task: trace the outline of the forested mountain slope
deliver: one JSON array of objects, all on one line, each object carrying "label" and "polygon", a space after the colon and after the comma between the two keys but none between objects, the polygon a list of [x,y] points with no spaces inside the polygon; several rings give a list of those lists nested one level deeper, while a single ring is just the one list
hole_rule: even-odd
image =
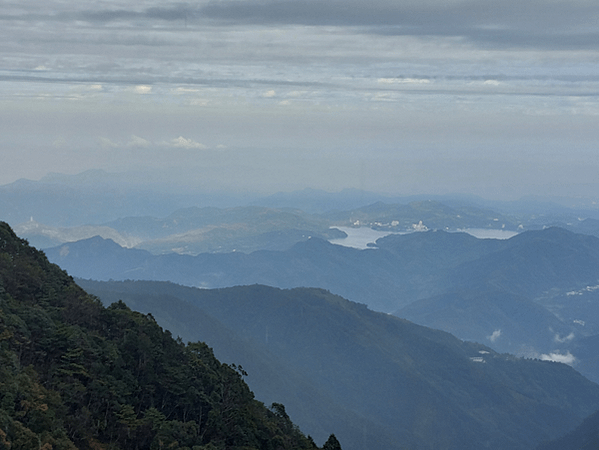
[{"label": "forested mountain slope", "polygon": [[[336,434],[341,437],[345,448],[377,450],[384,447],[369,438],[369,423],[376,423],[390,442],[385,449],[530,449],[542,441],[563,435],[599,406],[599,388],[566,365],[536,360],[526,360],[496,353],[482,345],[460,341],[447,333],[426,328],[386,314],[375,312],[323,290],[303,288],[284,290],[259,285],[212,290],[198,289],[157,282],[95,282],[81,280],[85,287],[108,302],[121,298],[143,312],[150,311],[159,320],[176,326],[175,330],[187,339],[202,339],[215,347],[216,354],[235,359],[249,371],[247,381],[256,392],[286,386],[279,378],[293,372],[310,390],[296,390],[284,400],[293,416],[306,410],[306,403],[315,401],[310,392],[323,392],[327,394],[314,407],[315,411],[324,411],[334,401],[329,412]],[[252,361],[270,359],[286,370],[253,374]],[[355,424],[347,422],[348,411],[363,419],[363,435],[360,441],[355,439]],[[218,322],[219,326],[198,326],[195,317],[205,314]],[[310,430],[310,425],[299,422],[303,429]]]},{"label": "forested mountain slope", "polygon": [[136,449],[240,449],[316,449],[312,440],[304,436],[290,420],[282,405],[275,404],[272,411],[256,400],[242,379],[243,369],[220,363],[205,343],[192,343],[185,345],[159,326],[151,316],[132,311],[120,301],[105,309],[98,300],[85,293],[66,273],[47,261],[44,255],[16,237],[6,223],[0,223],[0,448],[13,450]]}]

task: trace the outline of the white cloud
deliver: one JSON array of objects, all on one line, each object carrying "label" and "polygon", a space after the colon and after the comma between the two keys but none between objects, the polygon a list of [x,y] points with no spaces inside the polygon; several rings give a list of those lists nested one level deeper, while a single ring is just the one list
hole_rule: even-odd
[{"label": "white cloud", "polygon": [[181,94],[189,93],[193,93],[200,92],[200,89],[193,88],[189,88],[179,87],[174,90],[175,93],[183,93]]},{"label": "white cloud", "polygon": [[[101,145],[106,148],[148,148],[154,145],[160,145],[173,148],[190,149],[208,149],[209,147],[199,142],[180,136],[169,141],[163,141],[159,143],[155,143],[137,135],[131,135],[130,139],[126,143],[118,142],[114,142],[107,138],[103,137],[99,137],[98,139]],[[218,148],[227,148],[223,145],[219,145]]]},{"label": "white cloud", "polygon": [[129,141],[123,144],[122,142],[115,142],[105,137],[99,137],[98,139],[102,147],[107,148],[149,148],[152,144],[151,142],[141,137],[132,134]]},{"label": "white cloud", "polygon": [[495,80],[487,80],[482,84],[487,85],[497,86],[501,84],[499,81]]},{"label": "white cloud", "polygon": [[201,143],[194,141],[191,139],[187,139],[181,136],[170,141],[165,144],[171,147],[187,149],[207,149],[208,147]]},{"label": "white cloud", "polygon": [[557,352],[546,354],[542,354],[540,357],[541,360],[546,361],[551,361],[558,362],[566,364],[571,365],[575,362],[576,358],[569,351],[565,354],[557,353]]},{"label": "white cloud", "polygon": [[491,342],[495,342],[501,335],[501,331],[500,329],[496,329],[491,335],[487,336],[487,340],[488,338]]},{"label": "white cloud", "polygon": [[562,338],[557,332],[554,337],[554,342],[558,343],[562,343],[572,341],[575,337],[574,333],[572,331],[569,335]]},{"label": "white cloud", "polygon": [[288,97],[296,98],[301,97],[307,93],[307,91],[292,91],[288,93],[287,96]]},{"label": "white cloud", "polygon": [[418,224],[412,224],[412,228],[414,231],[423,232],[428,231],[428,227],[426,225],[425,226],[421,220],[420,220]]},{"label": "white cloud", "polygon": [[133,88],[133,91],[138,94],[147,94],[151,93],[152,89],[152,86],[146,85],[138,85]]},{"label": "white cloud", "polygon": [[109,139],[104,137],[99,137],[98,139],[100,143],[101,146],[107,148],[116,148],[120,146]]},{"label": "white cloud", "polygon": [[194,99],[190,101],[189,100],[189,105],[196,106],[207,106],[210,102],[210,100],[206,99]]},{"label": "white cloud", "polygon": [[151,146],[151,142],[141,137],[134,135],[132,135],[130,140],[131,141],[127,142],[126,147],[133,148],[146,148],[150,146]]},{"label": "white cloud", "polygon": [[264,92],[262,95],[262,97],[267,98],[271,98],[275,96],[276,94],[277,93],[273,90],[271,90]]},{"label": "white cloud", "polygon": [[379,78],[377,81],[382,84],[427,84],[431,82],[429,79],[421,78]]},{"label": "white cloud", "polygon": [[384,93],[377,93],[373,96],[371,97],[373,101],[388,101],[392,100],[391,97],[390,93],[386,92]]}]

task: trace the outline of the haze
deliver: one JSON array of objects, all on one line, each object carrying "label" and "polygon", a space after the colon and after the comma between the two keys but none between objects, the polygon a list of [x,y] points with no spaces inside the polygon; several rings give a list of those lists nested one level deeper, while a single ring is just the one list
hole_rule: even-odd
[{"label": "haze", "polygon": [[462,192],[506,200],[532,194],[597,197],[598,151],[599,5],[596,1],[428,0],[421,1],[357,0],[232,0],[188,2],[76,1],[27,1],[3,1],[0,5],[0,128],[2,155],[0,185],[22,178],[39,179],[49,172],[74,173],[97,168],[120,173],[134,172],[159,182],[196,188],[267,193],[308,187],[332,190],[355,188],[394,194]]}]

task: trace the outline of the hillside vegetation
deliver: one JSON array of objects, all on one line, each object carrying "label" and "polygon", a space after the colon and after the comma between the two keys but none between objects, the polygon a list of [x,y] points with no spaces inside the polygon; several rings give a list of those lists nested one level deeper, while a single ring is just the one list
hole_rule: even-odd
[{"label": "hillside vegetation", "polygon": [[[71,277],[47,260],[44,255],[16,236],[6,223],[0,223],[0,449],[7,450],[80,450],[171,449],[176,450],[257,449],[264,450],[317,448],[311,438],[305,437],[291,421],[282,404],[275,403],[270,410],[256,400],[243,379],[245,372],[241,367],[219,363],[206,343],[185,344],[160,327],[151,316],[132,311],[121,301],[106,308],[76,285]],[[329,447],[338,442],[333,437],[327,441]]]},{"label": "hillside vegetation", "polygon": [[186,339],[207,341],[221,360],[240,362],[249,374],[246,380],[261,399],[281,399],[303,430],[320,439],[319,425],[334,430],[347,450],[398,450],[402,449],[469,450],[482,449],[529,450],[541,442],[564,434],[599,407],[599,388],[567,365],[500,354],[480,344],[461,341],[448,333],[420,326],[391,315],[371,311],[364,305],[348,301],[325,290],[302,288],[284,290],[258,285],[209,290],[156,282],[98,282],[80,280],[85,288],[109,303],[121,298],[138,311],[152,313],[157,320]]}]

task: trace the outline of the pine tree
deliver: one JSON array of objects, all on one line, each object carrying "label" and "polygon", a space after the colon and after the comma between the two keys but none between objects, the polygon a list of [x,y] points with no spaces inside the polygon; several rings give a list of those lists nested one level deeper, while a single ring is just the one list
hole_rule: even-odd
[{"label": "pine tree", "polygon": [[324,450],[342,450],[339,442],[335,436],[334,434],[331,434],[326,442],[322,448]]}]

